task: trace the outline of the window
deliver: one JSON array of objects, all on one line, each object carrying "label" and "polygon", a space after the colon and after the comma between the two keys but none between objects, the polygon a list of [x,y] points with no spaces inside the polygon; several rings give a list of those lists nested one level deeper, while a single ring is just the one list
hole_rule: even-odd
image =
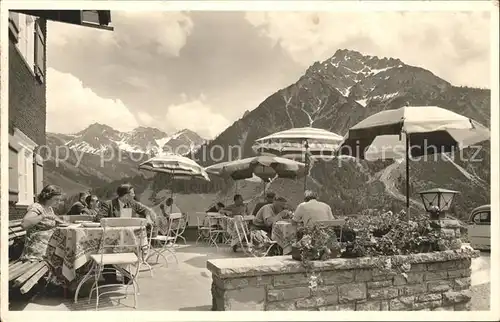
[{"label": "window", "polygon": [[17,153],[12,153],[8,156],[15,159],[9,160],[9,164],[13,171],[10,176],[10,180],[15,180],[15,176],[16,174],[15,169],[17,165],[17,186],[18,194],[17,205],[28,205],[34,202],[34,161],[33,157],[36,144],[28,137],[23,133],[17,129],[15,129],[14,134],[9,139],[11,147],[11,150],[17,150]]},{"label": "window", "polygon": [[29,68],[37,77],[40,82],[43,82],[45,73],[45,38],[40,25],[40,19],[33,16],[14,12],[9,12],[9,27],[10,35],[13,39],[19,52],[24,59],[25,63]]},{"label": "window", "polygon": [[477,224],[490,224],[491,220],[491,217],[490,212],[478,212],[480,213],[476,213],[473,218],[473,222]]},{"label": "window", "polygon": [[18,198],[18,162],[18,155],[17,150],[13,147],[9,145],[9,197],[9,201],[13,202],[17,202]]},{"label": "window", "polygon": [[11,36],[17,44],[18,39],[19,29],[19,13],[9,12],[9,36]]},{"label": "window", "polygon": [[35,65],[35,74],[38,78],[42,83],[44,78],[45,72],[45,61],[46,63],[45,54],[45,39],[40,26],[40,20],[37,20],[35,26],[35,32],[34,37],[36,38],[34,43],[34,47]]},{"label": "window", "polygon": [[18,16],[19,29],[17,47],[22,56],[31,70],[34,72],[35,62],[35,18],[32,16],[20,14],[17,14]]}]

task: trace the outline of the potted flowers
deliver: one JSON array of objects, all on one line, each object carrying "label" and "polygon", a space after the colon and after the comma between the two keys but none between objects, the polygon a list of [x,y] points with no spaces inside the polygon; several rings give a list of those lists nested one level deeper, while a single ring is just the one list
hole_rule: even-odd
[{"label": "potted flowers", "polygon": [[326,260],[332,258],[339,257],[341,252],[340,245],[333,227],[314,225],[314,226],[302,228],[298,233],[298,241],[292,244],[292,252],[291,254],[293,259],[303,261]]}]

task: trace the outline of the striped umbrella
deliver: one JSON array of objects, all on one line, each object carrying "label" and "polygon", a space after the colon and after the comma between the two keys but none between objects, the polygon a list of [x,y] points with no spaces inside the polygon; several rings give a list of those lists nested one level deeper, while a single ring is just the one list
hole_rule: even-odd
[{"label": "striped umbrella", "polygon": [[[253,150],[264,155],[269,154],[276,155],[287,158],[305,160],[306,168],[306,175],[308,172],[310,159],[318,159],[331,158],[334,156],[339,144],[344,139],[339,135],[320,128],[304,127],[302,128],[295,128],[275,133],[257,140],[253,146]],[[306,189],[307,179],[305,175],[304,184],[304,189]]]},{"label": "striped umbrella", "polygon": [[347,134],[340,146],[338,151],[338,155],[346,155],[362,159],[406,159],[406,195],[407,206],[409,210],[409,157],[416,157],[433,154],[450,152],[490,139],[490,129],[469,118],[437,106],[406,106],[398,109],[383,111],[370,116],[349,129]]},{"label": "striped umbrella", "polygon": [[[156,156],[140,164],[138,169],[160,173],[164,173],[170,176],[170,179],[175,180],[189,180],[193,178],[201,179],[206,181],[210,181],[210,178],[204,169],[194,161],[178,154],[168,153]],[[171,196],[173,196],[173,186],[171,192]]]},{"label": "striped umbrella", "polygon": [[205,168],[206,172],[212,174],[224,177],[230,177],[234,180],[241,180],[256,181],[259,177],[263,183],[268,182],[275,177],[292,179],[299,178],[305,175],[305,166],[303,163],[288,159],[274,156],[268,156],[264,155],[216,164]]}]

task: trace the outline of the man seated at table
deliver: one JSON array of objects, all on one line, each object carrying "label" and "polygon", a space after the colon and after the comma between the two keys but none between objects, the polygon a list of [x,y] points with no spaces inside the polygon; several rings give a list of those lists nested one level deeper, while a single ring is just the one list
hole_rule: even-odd
[{"label": "man seated at table", "polygon": [[221,202],[217,202],[216,204],[209,208],[206,212],[209,213],[216,213],[220,211],[220,210],[225,208],[225,205]]},{"label": "man seated at table", "polygon": [[[130,184],[122,184],[116,190],[117,197],[102,204],[97,220],[104,218],[117,218],[121,217],[121,211],[124,209],[132,209],[132,217],[138,217],[147,219],[148,223],[146,229],[149,235],[150,229],[153,229],[156,218],[156,214],[147,207],[134,199],[135,193],[133,186]],[[110,266],[105,265],[105,274],[102,275],[105,279],[105,283],[115,284],[117,281],[116,271]],[[129,280],[126,276],[123,281],[127,284]]]},{"label": "man seated at table", "polygon": [[282,197],[275,197],[273,203],[262,206],[261,208],[257,213],[253,221],[254,228],[265,231],[270,237],[272,232],[272,227],[275,222],[288,218],[288,213],[285,208],[287,200]]},{"label": "man seated at table", "polygon": [[296,224],[306,226],[310,226],[319,221],[323,221],[334,220],[334,217],[332,213],[331,207],[327,204],[317,200],[318,197],[316,192],[310,190],[306,190],[304,194],[304,202],[298,205],[296,209],[292,218],[292,222]]},{"label": "man seated at table", "polygon": [[89,215],[91,214],[88,208],[88,204],[86,203],[86,199],[90,194],[87,192],[81,192],[80,191],[78,200],[73,204],[67,214],[68,215]]},{"label": "man seated at table", "polygon": [[262,202],[257,203],[252,213],[253,216],[256,216],[259,210],[265,205],[273,203],[274,200],[276,196],[277,195],[273,192],[267,192],[265,198],[266,199]]},{"label": "man seated at table", "polygon": [[247,216],[249,213],[247,205],[244,203],[244,199],[243,198],[240,194],[236,194],[233,199],[234,203],[228,206],[223,209],[223,212],[231,216],[241,215],[242,216]]}]

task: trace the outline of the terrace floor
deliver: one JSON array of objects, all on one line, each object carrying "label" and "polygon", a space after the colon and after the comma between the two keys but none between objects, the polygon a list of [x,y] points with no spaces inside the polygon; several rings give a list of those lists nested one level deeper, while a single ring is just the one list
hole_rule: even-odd
[{"label": "terrace floor", "polygon": [[[228,246],[221,246],[218,250],[201,243],[197,245],[189,240],[187,245],[179,245],[177,251],[178,265],[172,257],[168,257],[169,263],[167,267],[160,257],[160,264],[153,266],[153,278],[146,269],[140,273],[138,280],[140,288],[140,294],[138,298],[138,310],[158,311],[210,311],[212,306],[211,287],[212,279],[211,274],[206,268],[206,262],[211,259],[243,257],[243,253],[234,253]],[[11,303],[11,310],[31,311],[35,310],[52,311],[68,311],[95,310],[95,295],[89,304],[86,290],[82,290],[79,297],[80,299],[76,305],[72,299],[64,299],[60,297],[53,297],[38,295],[28,303]],[[116,297],[104,295],[100,298],[99,311],[114,310],[133,310],[133,296],[129,295],[126,299],[121,299],[119,304]]]},{"label": "terrace floor", "polygon": [[[153,265],[153,278],[148,271],[141,272],[139,277],[140,293],[138,297],[138,310],[153,311],[211,311],[211,274],[206,268],[206,261],[211,259],[243,257],[243,253],[235,253],[228,247],[220,247],[218,251],[213,247],[188,241],[188,245],[180,245],[177,251],[178,265],[170,256],[168,267],[163,264]],[[11,310],[32,311],[36,310],[45,311],[68,311],[95,310],[95,299],[89,303],[84,289],[81,293],[81,300],[75,305],[71,299],[64,299],[57,297],[43,296],[39,295],[22,303],[11,303]],[[473,259],[472,266],[473,305],[472,310],[489,310],[490,257],[488,253],[482,253],[480,258]],[[99,308],[100,311],[133,310],[133,296],[129,296],[119,302],[114,297],[101,296]]]}]

